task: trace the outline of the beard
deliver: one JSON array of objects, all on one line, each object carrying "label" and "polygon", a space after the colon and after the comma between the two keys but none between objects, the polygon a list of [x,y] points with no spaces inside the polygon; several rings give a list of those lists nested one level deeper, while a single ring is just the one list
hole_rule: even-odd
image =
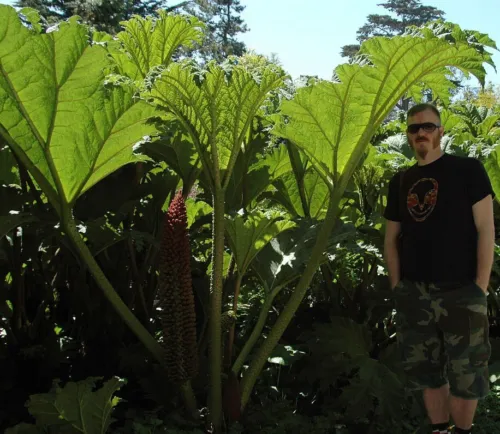
[{"label": "beard", "polygon": [[[440,147],[440,138],[438,135],[437,137],[433,137],[430,142],[431,144],[431,148],[427,147],[422,147],[418,146],[419,144],[419,138],[415,139],[413,143],[412,142],[412,147],[413,149],[419,157],[423,160],[426,158],[430,150],[434,150]],[[427,142],[426,139],[425,142]]]},{"label": "beard", "polygon": [[424,160],[425,160],[426,156],[428,155],[429,149],[425,148],[418,148],[416,152],[421,159]]}]

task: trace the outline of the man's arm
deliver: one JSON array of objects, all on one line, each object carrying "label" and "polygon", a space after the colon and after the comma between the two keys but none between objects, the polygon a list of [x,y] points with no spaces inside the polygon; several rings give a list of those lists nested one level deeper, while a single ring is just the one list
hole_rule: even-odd
[{"label": "man's arm", "polygon": [[394,289],[400,279],[400,261],[398,247],[398,239],[401,229],[401,223],[395,221],[387,220],[386,225],[386,229],[384,243],[384,255],[388,270],[391,289]]},{"label": "man's arm", "polygon": [[489,284],[490,276],[494,258],[495,234],[492,196],[490,194],[472,206],[474,220],[478,233],[477,256],[477,269],[476,284],[486,292]]}]

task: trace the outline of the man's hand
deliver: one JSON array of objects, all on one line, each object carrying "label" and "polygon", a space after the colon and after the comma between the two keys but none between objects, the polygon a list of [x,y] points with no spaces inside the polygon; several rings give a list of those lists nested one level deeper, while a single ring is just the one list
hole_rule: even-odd
[{"label": "man's hand", "polygon": [[384,242],[384,255],[388,269],[389,279],[391,290],[394,290],[400,279],[400,263],[398,249],[398,239],[401,229],[401,224],[398,222],[387,220]]}]

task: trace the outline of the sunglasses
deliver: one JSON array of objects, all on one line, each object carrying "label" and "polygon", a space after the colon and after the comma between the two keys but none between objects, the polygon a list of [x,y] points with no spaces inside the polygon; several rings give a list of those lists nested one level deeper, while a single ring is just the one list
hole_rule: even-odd
[{"label": "sunglasses", "polygon": [[424,122],[426,123],[414,124],[408,125],[406,131],[410,134],[416,134],[422,128],[426,133],[430,133],[434,132],[437,128],[441,126],[430,122]]}]

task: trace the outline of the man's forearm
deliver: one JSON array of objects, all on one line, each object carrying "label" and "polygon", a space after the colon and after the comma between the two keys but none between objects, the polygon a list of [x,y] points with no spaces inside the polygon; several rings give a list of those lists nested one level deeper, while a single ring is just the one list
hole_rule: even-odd
[{"label": "man's forearm", "polygon": [[397,243],[385,243],[385,259],[389,275],[389,279],[392,290],[400,280],[400,263],[399,254],[398,250]]},{"label": "man's forearm", "polygon": [[490,276],[494,258],[495,235],[493,230],[485,230],[478,233],[477,254],[477,269],[476,282],[482,289],[486,291],[489,284]]}]

